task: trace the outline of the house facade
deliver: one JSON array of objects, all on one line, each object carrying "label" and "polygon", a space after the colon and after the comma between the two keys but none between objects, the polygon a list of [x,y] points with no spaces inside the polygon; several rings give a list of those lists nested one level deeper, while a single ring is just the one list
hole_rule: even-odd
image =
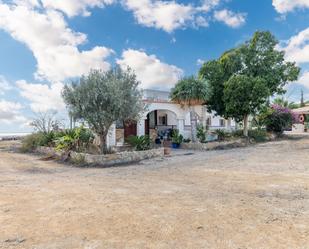
[{"label": "house facade", "polygon": [[[190,112],[188,107],[183,107],[180,105],[171,101],[169,97],[170,93],[166,91],[150,90],[143,90],[143,100],[146,105],[146,111],[141,116],[140,120],[137,122],[118,122],[114,124],[109,133],[108,140],[108,146],[121,146],[129,136],[135,135],[136,136],[149,135],[153,140],[157,138],[165,139],[169,139],[170,131],[174,129],[178,129],[180,134],[182,134],[184,138],[191,139],[191,125]],[[232,119],[227,120],[219,116],[216,116],[215,113],[209,113],[206,106],[195,106],[194,109],[196,113],[198,124],[202,124],[210,130],[223,129],[229,131],[235,129],[236,124]]]}]

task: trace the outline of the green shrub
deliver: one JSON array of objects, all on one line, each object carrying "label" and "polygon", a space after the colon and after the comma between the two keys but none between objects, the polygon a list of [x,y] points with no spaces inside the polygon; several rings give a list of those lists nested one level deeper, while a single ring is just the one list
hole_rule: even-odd
[{"label": "green shrub", "polygon": [[183,137],[181,134],[180,135],[178,130],[173,130],[172,133],[172,143],[180,145],[183,141]]},{"label": "green shrub", "polygon": [[54,146],[55,134],[53,131],[52,131],[45,133],[40,133],[42,134],[42,138],[39,145],[42,146],[48,146],[52,147]]},{"label": "green shrub", "polygon": [[244,136],[243,134],[243,130],[236,130],[232,132],[231,136],[236,138],[240,138]]},{"label": "green shrub", "polygon": [[88,148],[91,143],[93,142],[94,136],[92,132],[88,129],[87,129],[82,126],[81,127],[73,129],[68,129],[63,131],[57,132],[54,137],[56,138],[54,141],[56,145],[56,149],[59,150],[71,150],[82,151]]},{"label": "green shrub", "polygon": [[285,129],[292,125],[292,117],[290,114],[286,113],[279,113],[275,112],[273,113],[267,117],[266,122],[266,127],[268,131],[278,133],[283,133]]},{"label": "green shrub", "polygon": [[135,150],[140,151],[149,150],[151,147],[151,141],[149,136],[147,135],[143,136],[131,136],[126,139],[126,142],[130,144]]},{"label": "green shrub", "polygon": [[268,140],[268,136],[267,131],[260,129],[257,129],[253,130],[249,130],[249,137],[253,139],[255,140],[253,141],[260,142],[266,142]]},{"label": "green shrub", "polygon": [[197,128],[197,136],[198,140],[202,143],[205,143],[207,139],[206,131],[203,125],[199,124]]},{"label": "green shrub", "polygon": [[22,141],[21,152],[25,153],[32,152],[39,146],[41,146],[42,142],[44,139],[44,134],[42,133],[34,133],[25,137]]},{"label": "green shrub", "polygon": [[259,114],[258,118],[259,122],[265,126],[267,130],[267,131],[276,133],[280,134],[284,132],[287,128],[291,127],[293,122],[295,122],[297,119],[296,115],[288,108],[277,105],[272,105],[270,108],[266,109],[262,112]]},{"label": "green shrub", "polygon": [[67,151],[72,150],[76,148],[76,141],[73,136],[68,135],[66,135],[61,137],[56,140],[55,139],[56,145],[56,150],[63,150]]},{"label": "green shrub", "polygon": [[216,131],[215,129],[215,133],[218,137],[218,140],[221,141],[225,140],[226,138],[230,137],[230,134],[225,131],[221,129],[217,129]]},{"label": "green shrub", "polygon": [[61,131],[52,131],[45,133],[41,132],[32,134],[24,138],[22,142],[22,146],[21,151],[28,152],[33,151],[36,147],[41,146],[45,146],[56,147],[57,150],[75,150],[80,151],[84,150],[89,147],[89,145],[93,142],[94,138],[93,134],[90,130],[83,127],[79,127],[79,128],[63,130]]}]

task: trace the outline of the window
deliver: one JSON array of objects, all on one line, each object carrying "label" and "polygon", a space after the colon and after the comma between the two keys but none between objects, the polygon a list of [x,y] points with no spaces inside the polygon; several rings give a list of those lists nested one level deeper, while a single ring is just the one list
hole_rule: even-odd
[{"label": "window", "polygon": [[224,119],[220,119],[220,125],[221,127],[225,127],[225,120]]},{"label": "window", "polygon": [[167,126],[167,115],[163,115],[165,116],[159,116],[159,125],[163,126]]},{"label": "window", "polygon": [[123,120],[117,120],[116,123],[116,129],[124,129],[124,124]]}]

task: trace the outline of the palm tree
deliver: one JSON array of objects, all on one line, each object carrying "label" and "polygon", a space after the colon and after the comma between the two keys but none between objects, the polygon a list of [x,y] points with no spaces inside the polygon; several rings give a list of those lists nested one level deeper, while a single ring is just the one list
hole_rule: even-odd
[{"label": "palm tree", "polygon": [[188,106],[190,110],[191,127],[191,131],[192,141],[196,143],[197,125],[197,116],[193,106],[206,104],[207,98],[207,90],[208,88],[206,82],[193,76],[191,76],[181,79],[172,90],[170,96],[172,101],[176,102],[182,106]]},{"label": "palm tree", "polygon": [[283,98],[285,97],[278,97],[274,99],[273,102],[273,103],[281,106],[286,107],[290,109],[295,109],[300,107],[300,105],[294,102],[290,102],[287,100]]}]

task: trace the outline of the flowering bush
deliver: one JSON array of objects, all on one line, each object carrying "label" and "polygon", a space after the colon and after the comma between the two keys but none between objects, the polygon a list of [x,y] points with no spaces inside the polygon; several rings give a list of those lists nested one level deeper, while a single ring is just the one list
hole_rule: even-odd
[{"label": "flowering bush", "polygon": [[283,131],[290,127],[292,124],[298,120],[297,115],[292,112],[289,108],[274,104],[264,113],[263,118],[262,118],[267,130],[272,132],[279,133],[283,133]]}]

